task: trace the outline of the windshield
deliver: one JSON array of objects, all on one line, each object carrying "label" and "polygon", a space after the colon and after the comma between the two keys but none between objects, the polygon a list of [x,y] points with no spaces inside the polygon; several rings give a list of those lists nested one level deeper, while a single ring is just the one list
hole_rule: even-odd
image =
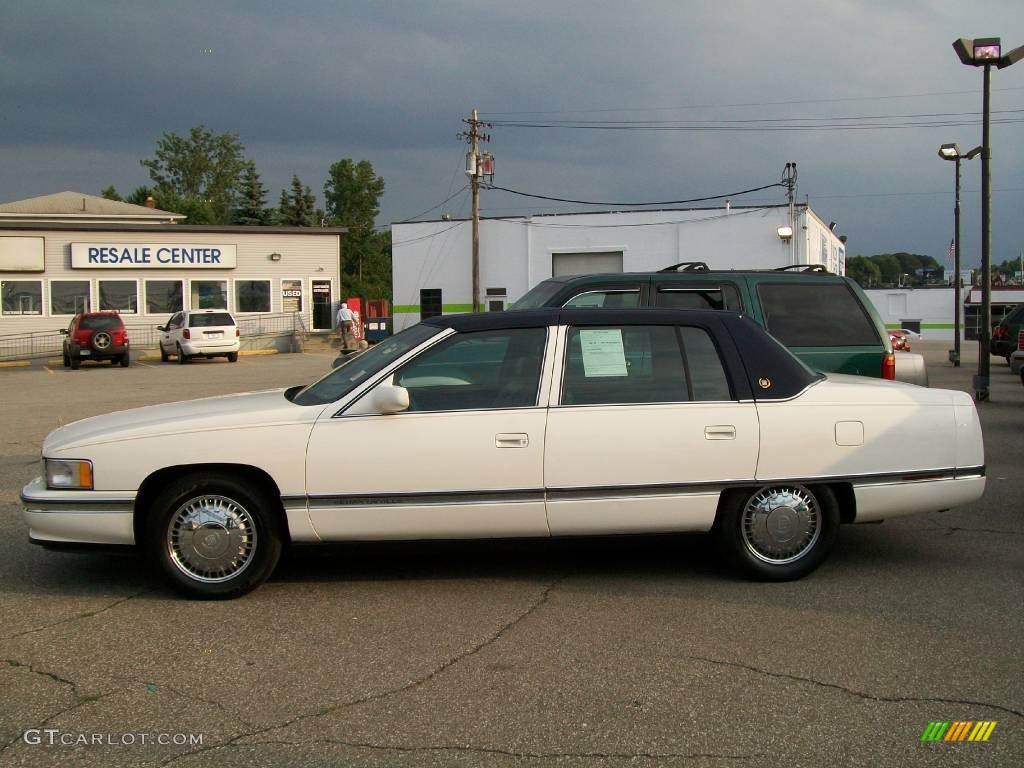
[{"label": "windshield", "polygon": [[561,280],[547,280],[539,283],[515,302],[510,305],[509,309],[533,309],[548,306],[547,302],[560,290],[564,287],[565,282]]},{"label": "windshield", "polygon": [[305,388],[296,395],[293,402],[299,405],[320,405],[335,401],[347,394],[364,381],[385,368],[407,352],[443,330],[431,325],[418,324],[403,331],[369,349],[365,352],[335,369],[319,380]]}]

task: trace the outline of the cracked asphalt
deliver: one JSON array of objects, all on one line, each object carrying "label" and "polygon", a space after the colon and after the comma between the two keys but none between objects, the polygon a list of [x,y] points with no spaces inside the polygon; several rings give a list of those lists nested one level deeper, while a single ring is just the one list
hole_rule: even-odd
[{"label": "cracked asphalt", "polygon": [[[823,567],[802,582],[760,585],[739,580],[721,567],[707,536],[677,536],[539,541],[365,543],[294,549],[269,583],[243,599],[224,603],[192,602],[173,595],[132,555],[52,553],[29,544],[16,497],[22,485],[37,474],[40,441],[55,426],[86,416],[156,402],[303,383],[328,369],[329,356],[308,354],[166,366],[139,363],[127,369],[86,366],[76,373],[42,365],[0,372],[0,766],[571,766],[1019,766],[1024,742],[1024,621],[1024,388],[993,358],[993,401],[982,406],[989,480],[985,497],[974,506],[874,525],[843,527],[838,548]],[[993,720],[999,723],[986,743],[920,743],[923,729],[934,720]],[[972,372],[945,364],[945,344],[924,342],[933,385],[969,390]],[[47,745],[47,728],[55,739],[97,735],[109,744]],[[159,735],[201,735],[201,744],[154,744]],[[40,744],[26,744],[25,732],[40,734]],[[969,343],[962,359],[977,359]]]}]

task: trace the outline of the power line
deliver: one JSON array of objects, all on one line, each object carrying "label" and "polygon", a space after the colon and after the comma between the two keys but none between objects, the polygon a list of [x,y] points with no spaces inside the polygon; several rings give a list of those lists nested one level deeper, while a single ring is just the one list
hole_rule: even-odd
[{"label": "power line", "polygon": [[[743,124],[723,122],[703,124],[694,123],[663,125],[647,123],[618,124],[534,122],[494,122],[495,127],[572,130],[675,132],[748,132],[853,131],[974,126],[980,124],[980,120],[943,119],[939,120],[917,120],[905,122],[852,124],[844,123],[809,125],[790,121],[790,124],[769,124],[765,121],[755,124]],[[991,119],[991,124],[999,125],[1024,123],[1024,118]]]},{"label": "power line", "polygon": [[588,205],[615,206],[632,206],[675,205],[709,201],[718,199],[735,197],[745,194],[783,186],[781,182],[775,183],[736,192],[679,200],[648,202],[602,202],[575,200],[527,193],[495,185],[489,185],[486,189],[498,190],[525,197],[565,203]]},{"label": "power line", "polygon": [[[967,117],[980,117],[981,111],[960,112],[919,113],[896,115],[885,114],[819,117],[804,117],[688,120],[685,124],[741,124],[818,122],[835,121],[883,120]],[[672,125],[681,122],[674,120],[551,120],[542,122],[546,125],[583,125],[587,126],[614,125]],[[506,120],[495,121],[495,125],[512,127],[520,124],[533,125],[530,121]],[[991,114],[1023,113],[1024,109],[1010,109],[1008,110],[994,110]]]},{"label": "power line", "polygon": [[[938,96],[963,95],[977,95],[977,89],[966,90],[866,96],[862,97],[847,97],[824,99],[812,99],[739,103],[690,105],[669,107],[629,107],[565,110],[504,112],[489,112],[484,115],[488,119],[499,116],[524,115],[589,114],[620,112],[646,112],[679,111],[699,109],[738,108],[852,102],[894,100]],[[993,92],[1024,90],[1024,87],[1011,87],[1009,88],[992,88]]]},{"label": "power line", "polygon": [[[401,245],[406,245],[427,240],[441,235],[463,224],[467,223],[467,221],[461,220],[442,230],[421,236],[402,241],[392,242],[392,246]],[[425,224],[430,222],[421,222]]]},{"label": "power line", "polygon": [[409,223],[418,218],[439,208],[458,196],[469,188],[468,183],[444,200],[420,213],[402,220],[392,223]]}]

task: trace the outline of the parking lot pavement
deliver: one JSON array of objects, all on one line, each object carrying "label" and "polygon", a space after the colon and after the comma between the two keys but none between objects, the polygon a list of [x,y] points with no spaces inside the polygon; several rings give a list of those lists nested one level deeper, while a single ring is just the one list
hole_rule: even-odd
[{"label": "parking lot pavement", "polygon": [[[675,536],[548,541],[362,543],[293,551],[269,583],[244,599],[223,603],[192,602],[170,595],[133,555],[51,553],[29,545],[17,502],[18,490],[38,472],[39,443],[58,424],[95,414],[165,401],[303,383],[329,370],[329,355],[278,355],[272,357],[121,368],[86,366],[76,373],[48,365],[0,371],[3,437],[0,472],[0,765],[349,766],[756,766],[888,765],[999,766],[1018,764],[1024,743],[1022,620],[1024,517],[1024,387],[993,359],[992,402],[982,406],[989,481],[984,499],[961,510],[843,529],[838,549],[819,571],[798,583],[762,584],[737,580],[721,568],[706,536]],[[923,743],[920,736],[931,721],[996,721],[990,740],[983,743]],[[958,370],[945,363],[945,344],[923,342],[932,385],[970,390],[970,344]]]}]

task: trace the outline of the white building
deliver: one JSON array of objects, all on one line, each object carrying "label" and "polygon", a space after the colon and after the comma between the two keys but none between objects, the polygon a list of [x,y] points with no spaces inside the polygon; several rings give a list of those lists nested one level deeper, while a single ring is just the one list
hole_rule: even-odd
[{"label": "white building", "polygon": [[[954,325],[955,309],[954,288],[912,289],[903,288],[889,289],[870,289],[865,292],[876,308],[887,328],[905,328],[921,333],[924,338],[930,340],[952,340],[954,336]],[[976,287],[966,287],[961,290],[961,339],[977,339],[981,313],[982,291]],[[997,322],[1018,304],[1024,302],[1024,290],[1017,288],[995,288],[991,295],[993,321]]]},{"label": "white building", "polygon": [[[795,210],[795,227],[788,206],[561,214],[481,220],[480,227],[480,302],[486,310],[501,310],[539,282],[555,275],[606,272],[655,271],[679,262],[700,261],[719,269],[762,269],[797,264],[821,264],[836,274],[845,274],[846,247],[830,226],[803,204]],[[472,311],[472,262],[471,221],[439,221],[392,224],[392,243],[395,331],[413,324],[425,316]]]},{"label": "white building", "polygon": [[181,215],[68,191],[0,206],[0,336],[64,328],[77,311],[113,310],[125,315],[126,325],[160,324],[179,309],[229,309],[240,318],[273,313],[300,312],[306,329],[330,331],[339,300],[342,228],[194,226],[176,223]]}]

